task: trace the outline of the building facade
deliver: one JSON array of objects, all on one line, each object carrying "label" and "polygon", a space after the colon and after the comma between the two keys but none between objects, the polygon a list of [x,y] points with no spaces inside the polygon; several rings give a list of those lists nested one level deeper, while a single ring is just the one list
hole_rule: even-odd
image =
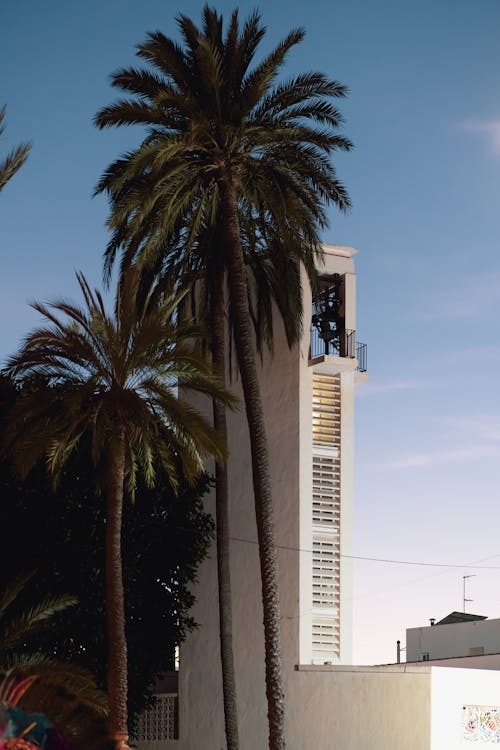
[{"label": "building facade", "polygon": [[406,663],[426,662],[438,665],[479,669],[500,669],[500,619],[488,619],[484,616],[453,612],[442,620],[429,626],[406,629]]},{"label": "building facade", "polygon": [[[261,389],[270,454],[281,601],[283,674],[289,713],[293,713],[301,679],[297,666],[349,663],[352,659],[352,569],[353,427],[354,390],[356,383],[366,378],[366,351],[356,340],[356,283],[353,248],[325,244],[319,294],[313,302],[308,282],[304,276],[304,319],[302,340],[289,349],[281,323],[276,321],[273,353],[265,353],[260,369]],[[242,750],[267,746],[267,707],[265,699],[263,619],[249,440],[244,407],[228,415],[230,530],[234,653]],[[215,550],[200,569],[193,615],[199,626],[181,647],[178,702],[178,739],[174,745],[180,749],[217,748],[224,746],[216,563]],[[241,397],[241,390],[234,363],[231,372],[231,389]],[[209,509],[214,512],[214,497],[208,498]],[[173,703],[164,695],[164,707]]]}]

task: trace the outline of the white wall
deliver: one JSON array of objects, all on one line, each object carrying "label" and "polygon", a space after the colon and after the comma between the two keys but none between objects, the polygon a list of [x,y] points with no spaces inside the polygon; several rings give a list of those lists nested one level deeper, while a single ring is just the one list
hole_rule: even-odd
[{"label": "white wall", "polygon": [[471,648],[484,646],[484,654],[500,653],[500,618],[490,620],[482,620],[460,623],[455,623],[407,629],[406,634],[406,658],[408,662],[421,661],[423,653],[429,653],[429,660],[456,657],[468,656]]},{"label": "white wall", "polygon": [[466,748],[489,747],[498,747],[498,743],[482,742],[478,743],[474,742],[464,741],[462,725],[464,705],[474,705],[496,707],[500,706],[500,673],[491,671],[464,669],[452,669],[437,667],[433,667],[431,685],[431,741],[430,750],[466,750]]},{"label": "white wall", "polygon": [[[478,656],[458,657],[425,661],[426,665],[432,666],[447,667],[470,669],[500,670],[500,653]],[[404,662],[407,664],[417,665],[425,663],[420,661],[418,662]]]}]

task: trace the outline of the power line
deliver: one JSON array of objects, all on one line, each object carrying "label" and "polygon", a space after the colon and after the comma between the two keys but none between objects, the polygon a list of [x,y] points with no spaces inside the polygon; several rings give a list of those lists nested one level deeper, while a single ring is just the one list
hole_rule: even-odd
[{"label": "power line", "polygon": [[435,563],[416,561],[408,561],[369,557],[350,555],[345,555],[341,554],[340,556],[346,558],[376,562],[388,563],[404,565],[432,567],[455,568],[470,568],[486,570],[500,570],[500,566],[480,566],[468,564]]},{"label": "power line", "polygon": [[[423,561],[416,561],[402,560],[354,555],[340,554],[340,558],[389,564],[412,566],[425,567],[460,569],[466,568],[470,569],[489,570],[500,570],[500,566],[491,566],[477,565],[473,563],[465,563],[461,564],[451,563],[435,563]],[[314,550],[292,546],[275,544],[276,549],[314,554]],[[239,537],[231,536],[229,540],[247,544],[258,545],[258,541]],[[168,528],[192,534],[200,534],[195,529],[171,525]],[[484,560],[493,559],[500,556],[500,553],[487,558],[483,558]]]},{"label": "power line", "polygon": [[[341,558],[391,564],[427,567],[450,568],[464,568],[486,570],[500,570],[500,566],[481,566],[472,564],[438,563],[419,561],[397,560],[393,559],[341,554]],[[286,550],[313,554],[313,550],[293,546],[281,545],[275,544],[276,548]],[[231,541],[249,544],[258,545],[258,541],[239,537],[230,537]],[[500,555],[495,555],[491,557],[497,557]]]}]

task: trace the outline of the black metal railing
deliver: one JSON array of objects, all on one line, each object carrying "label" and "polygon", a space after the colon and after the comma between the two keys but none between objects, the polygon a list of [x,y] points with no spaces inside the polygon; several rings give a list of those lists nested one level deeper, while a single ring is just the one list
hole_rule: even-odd
[{"label": "black metal railing", "polygon": [[359,342],[356,345],[357,370],[361,372],[367,372],[367,345],[363,343]]},{"label": "black metal railing", "polygon": [[352,330],[347,330],[339,335],[335,340],[328,341],[321,337],[316,327],[312,325],[311,329],[310,350],[310,360],[324,355],[345,357],[357,360],[357,371],[366,372],[367,368],[367,345],[360,342],[356,342],[356,332]]}]

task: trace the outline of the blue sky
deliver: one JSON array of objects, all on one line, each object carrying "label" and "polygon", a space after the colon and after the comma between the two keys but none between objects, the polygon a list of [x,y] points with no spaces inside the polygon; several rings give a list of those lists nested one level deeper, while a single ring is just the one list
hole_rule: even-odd
[{"label": "blue sky", "polygon": [[[292,26],[305,26],[307,38],[291,55],[286,73],[318,69],[348,85],[351,95],[341,105],[346,121],[343,130],[354,142],[355,150],[336,159],[339,175],[350,191],[354,207],[347,217],[331,211],[331,226],[324,240],[358,247],[359,338],[368,344],[369,383],[360,388],[357,404],[355,554],[362,557],[466,565],[462,568],[436,568],[357,560],[355,564],[355,657],[358,662],[393,661],[396,638],[404,639],[404,629],[461,608],[462,575],[476,573],[468,582],[469,611],[500,617],[499,569],[476,569],[471,565],[500,566],[499,516],[500,410],[498,391],[500,376],[500,5],[497,0],[421,2],[353,0],[349,3],[293,3],[275,0],[260,6],[269,29],[266,45],[274,45]],[[91,121],[96,111],[116,97],[108,85],[111,71],[134,62],[134,47],[150,29],[176,34],[174,17],[178,9],[198,19],[202,3],[189,0],[180,6],[155,0],[88,0],[84,3],[4,0],[0,8],[0,101],[7,104],[7,130],[0,144],[0,155],[21,141],[31,140],[34,147],[26,165],[2,193],[0,201],[2,292],[0,299],[0,359],[9,354],[36,319],[25,301],[75,294],[74,269],[81,269],[92,282],[100,283],[102,252],[106,242],[106,201],[90,197],[105,164],[139,139],[139,130],[97,132]],[[256,6],[243,1],[239,6],[243,17]],[[218,10],[228,13],[234,4],[219,1]]]}]

